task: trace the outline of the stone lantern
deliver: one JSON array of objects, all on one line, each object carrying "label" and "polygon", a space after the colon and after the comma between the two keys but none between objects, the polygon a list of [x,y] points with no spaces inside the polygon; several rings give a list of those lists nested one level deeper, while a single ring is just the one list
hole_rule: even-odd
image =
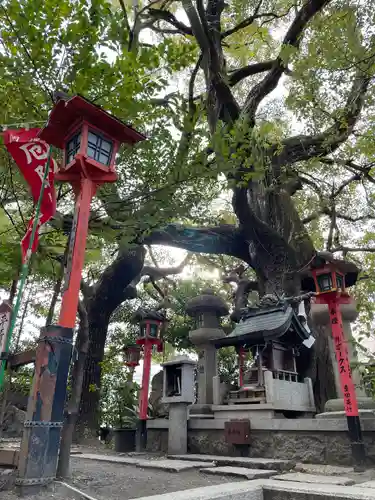
[{"label": "stone lantern", "polygon": [[198,348],[198,366],[197,370],[198,386],[198,392],[197,403],[191,408],[191,413],[210,413],[213,402],[213,380],[217,375],[217,359],[216,348],[211,341],[225,336],[225,333],[221,326],[220,318],[227,315],[229,311],[227,306],[223,299],[214,294],[212,290],[208,289],[201,292],[202,294],[194,298],[187,303],[186,309],[186,313],[194,319],[195,323],[194,329],[190,331],[189,340]]}]

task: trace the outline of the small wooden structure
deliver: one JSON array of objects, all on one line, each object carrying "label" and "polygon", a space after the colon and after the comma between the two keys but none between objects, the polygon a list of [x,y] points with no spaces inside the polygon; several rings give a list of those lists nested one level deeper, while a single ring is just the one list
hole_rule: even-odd
[{"label": "small wooden structure", "polygon": [[284,301],[279,301],[272,305],[262,306],[258,308],[250,307],[243,311],[240,321],[231,334],[223,338],[214,340],[215,347],[235,346],[238,352],[250,351],[253,359],[253,365],[247,369],[239,367],[245,371],[240,375],[241,385],[237,391],[231,391],[226,402],[230,404],[265,404],[272,403],[274,410],[290,411],[314,411],[314,406],[310,379],[302,379],[297,370],[296,363],[296,357],[299,349],[306,349],[305,345],[310,346],[313,340],[308,329],[298,315],[298,311],[294,309],[292,305]]}]

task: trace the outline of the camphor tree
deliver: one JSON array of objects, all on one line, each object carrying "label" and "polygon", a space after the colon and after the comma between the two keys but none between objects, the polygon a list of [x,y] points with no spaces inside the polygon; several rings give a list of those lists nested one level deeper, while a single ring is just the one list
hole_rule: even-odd
[{"label": "camphor tree", "polygon": [[[1,50],[0,117],[4,123],[46,119],[54,89],[80,93],[146,132],[150,138],[133,151],[124,149],[118,163],[119,183],[101,188],[92,209],[90,243],[101,250],[100,259],[85,270],[82,292],[88,318],[90,342],[83,390],[81,422],[87,427],[95,428],[98,397],[89,387],[100,386],[100,368],[109,321],[117,307],[136,293],[135,286],[143,269],[145,254],[143,245],[163,244],[206,254],[225,254],[240,259],[255,269],[260,293],[299,293],[299,272],[307,267],[318,247],[353,255],[355,250],[370,250],[374,236],[368,223],[374,215],[373,204],[373,101],[374,43],[372,2],[259,0],[255,1],[192,0],[147,2],[68,0],[25,1],[5,0],[0,7]],[[41,237],[40,250],[53,258],[62,254],[71,225],[72,198],[67,185],[60,188],[59,213],[54,222],[56,240]],[[319,404],[324,404],[330,382],[324,357],[325,337],[318,335],[316,354],[310,362]],[[2,202],[17,228],[21,218],[8,193]],[[211,205],[221,192],[232,192],[231,209]],[[16,188],[22,211],[29,209],[21,188]],[[9,168],[2,162],[2,179],[9,185]],[[175,90],[178,79],[187,81],[187,89]],[[371,271],[373,259],[360,253]],[[371,307],[366,309],[371,322]]]}]

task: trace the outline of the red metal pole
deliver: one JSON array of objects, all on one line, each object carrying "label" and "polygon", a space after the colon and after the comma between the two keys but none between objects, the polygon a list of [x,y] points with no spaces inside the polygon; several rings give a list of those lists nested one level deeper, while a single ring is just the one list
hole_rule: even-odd
[{"label": "red metal pole", "polygon": [[[140,393],[139,416],[140,420],[147,420],[148,401],[148,397],[150,378],[151,365],[152,349],[152,342],[147,338],[145,339],[144,350],[143,370],[142,377],[142,385]],[[147,325],[148,331],[151,325]]]},{"label": "red metal pole", "polygon": [[84,264],[91,201],[94,194],[96,186],[89,178],[82,178],[79,192],[76,198],[75,213],[76,228],[72,232],[71,239],[72,254],[68,278],[67,288],[63,294],[59,320],[59,325],[65,327],[73,328],[75,327],[81,281],[82,271]]},{"label": "red metal pole", "polygon": [[337,296],[335,295],[331,297],[327,297],[333,341],[335,349],[337,362],[344,402],[344,407],[348,423],[349,436],[351,441],[352,450],[352,454],[357,470],[362,470],[365,463],[365,452],[360,423],[356,393],[351,371],[347,342],[344,335],[342,317]]}]

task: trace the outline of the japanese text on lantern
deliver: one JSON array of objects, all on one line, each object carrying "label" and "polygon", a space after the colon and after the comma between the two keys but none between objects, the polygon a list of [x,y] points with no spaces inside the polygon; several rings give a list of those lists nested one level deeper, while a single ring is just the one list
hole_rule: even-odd
[{"label": "japanese text on lantern", "polygon": [[338,369],[343,394],[345,411],[347,416],[358,416],[358,407],[355,392],[355,387],[353,382],[348,353],[347,343],[344,337],[341,315],[341,311],[339,313],[337,304],[329,304],[329,310],[333,339],[335,350]]}]

